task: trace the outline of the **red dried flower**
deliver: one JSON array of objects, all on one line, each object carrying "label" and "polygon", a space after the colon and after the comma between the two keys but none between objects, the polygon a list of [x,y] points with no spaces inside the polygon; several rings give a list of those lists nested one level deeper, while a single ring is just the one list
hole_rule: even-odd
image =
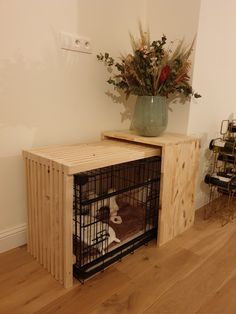
[{"label": "red dried flower", "polygon": [[161,71],[159,80],[161,84],[162,83],[165,82],[169,75],[171,70],[169,66],[167,65],[163,67]]}]

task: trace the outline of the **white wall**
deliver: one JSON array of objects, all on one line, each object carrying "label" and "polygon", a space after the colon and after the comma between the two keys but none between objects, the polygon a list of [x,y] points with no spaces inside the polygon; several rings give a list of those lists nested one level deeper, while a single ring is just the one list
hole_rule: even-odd
[{"label": "white wall", "polygon": [[[115,102],[104,93],[110,89],[105,81],[108,77],[105,69],[96,60],[95,53],[101,51],[109,51],[115,56],[130,49],[128,31],[137,32],[137,18],[147,19],[150,27],[152,39],[159,38],[164,32],[170,40],[185,38],[189,43],[197,32],[199,14],[200,0],[122,0],[118,1],[112,0],[0,0],[0,36],[1,40],[0,59],[0,246],[5,240],[4,249],[24,242],[26,217],[24,169],[20,150],[43,145],[82,142],[98,139],[102,130],[129,127],[129,120],[122,121],[130,111],[126,111],[119,96]],[[234,86],[234,74],[236,66],[235,52],[236,48],[234,41],[236,2],[232,0],[202,0],[196,52],[194,66],[193,86],[203,97],[196,102],[170,105],[174,111],[169,114],[168,132],[201,134],[203,139],[202,144],[201,169],[199,177],[197,207],[207,201],[206,187],[202,180],[207,163],[208,153],[206,148],[211,137],[215,137],[222,119],[227,119],[232,112],[236,112]],[[91,38],[95,54],[89,55],[60,50],[58,36],[61,31],[81,34]],[[15,242],[9,238],[13,235]]]},{"label": "white wall", "polygon": [[[167,35],[168,42],[172,41],[176,41],[183,39],[185,40],[186,44],[190,44],[197,33],[199,17],[200,4],[201,0],[147,0],[148,7],[147,18],[149,22],[151,33],[151,38],[154,39],[159,38],[163,34]],[[170,104],[169,119],[168,126],[166,131],[185,134],[187,133],[189,114],[190,102],[188,100],[183,104],[178,102]],[[194,69],[194,52],[192,55],[192,72]]]},{"label": "white wall", "polygon": [[21,153],[22,149],[28,149],[32,147],[51,144],[83,142],[98,139],[102,130],[125,128],[129,127],[129,121],[122,122],[124,110],[122,103],[115,103],[104,93],[109,89],[105,81],[108,77],[104,67],[97,62],[95,55],[80,54],[75,52],[64,51],[60,50],[58,34],[62,31],[70,32],[90,37],[95,51],[109,51],[118,56],[120,51],[129,50],[129,41],[128,30],[133,31],[137,29],[137,17],[145,18],[146,14],[146,4],[144,0],[112,0],[49,0],[0,0],[0,36],[1,40],[0,59],[0,251],[8,247],[21,244],[25,238],[26,209],[24,171]]},{"label": "white wall", "polygon": [[195,63],[193,80],[193,84],[196,89],[203,96],[198,100],[197,104],[192,101],[190,111],[188,126],[188,133],[200,134],[202,138],[202,148],[200,164],[200,169],[197,198],[197,207],[201,206],[208,201],[208,188],[203,182],[204,175],[209,166],[209,152],[208,147],[210,139],[219,136],[220,123],[222,119],[228,119],[232,113],[236,111],[235,75],[236,69],[236,45],[235,41],[236,19],[236,0],[202,0],[201,6]]}]

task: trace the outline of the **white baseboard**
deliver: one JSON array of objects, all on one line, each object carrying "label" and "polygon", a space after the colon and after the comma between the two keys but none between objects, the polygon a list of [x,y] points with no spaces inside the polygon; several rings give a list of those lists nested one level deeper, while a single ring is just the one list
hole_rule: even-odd
[{"label": "white baseboard", "polygon": [[27,228],[26,224],[22,224],[11,228],[0,231],[0,253],[4,252],[22,245],[26,244],[27,240],[26,239],[26,234]]}]

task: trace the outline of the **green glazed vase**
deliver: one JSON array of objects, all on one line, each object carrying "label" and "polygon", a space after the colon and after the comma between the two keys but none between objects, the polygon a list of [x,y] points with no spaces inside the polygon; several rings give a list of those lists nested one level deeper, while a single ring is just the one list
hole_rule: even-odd
[{"label": "green glazed vase", "polygon": [[138,96],[137,99],[134,110],[133,118],[132,122],[132,126],[137,133],[142,136],[152,137],[161,135],[167,127],[168,119],[168,110],[167,101],[166,97],[160,96]]}]

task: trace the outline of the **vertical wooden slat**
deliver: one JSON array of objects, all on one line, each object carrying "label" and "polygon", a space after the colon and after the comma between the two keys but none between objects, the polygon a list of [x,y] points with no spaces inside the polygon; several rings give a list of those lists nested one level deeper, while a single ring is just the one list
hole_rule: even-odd
[{"label": "vertical wooden slat", "polygon": [[42,220],[42,214],[43,216],[42,209],[42,174],[41,170],[42,166],[39,160],[38,159],[37,168],[37,179],[38,201],[38,214],[39,232],[39,260],[42,265],[43,263],[43,237]]},{"label": "vertical wooden slat", "polygon": [[50,221],[50,244],[51,248],[50,255],[51,269],[51,273],[54,277],[55,273],[55,245],[54,241],[55,235],[55,226],[54,219],[55,221],[54,203],[54,198],[53,194],[54,190],[54,170],[50,164],[50,174],[49,178],[50,186],[49,190],[50,192],[50,200],[49,198],[50,205],[49,209]]},{"label": "vertical wooden slat", "polygon": [[39,231],[39,217],[38,204],[39,200],[38,189],[38,163],[35,159],[34,164],[34,186],[35,204],[35,229],[36,247],[36,258],[38,262],[39,260],[40,251],[39,246],[40,241],[39,236],[40,238]]},{"label": "vertical wooden slat", "polygon": [[27,249],[31,254],[32,246],[32,242],[31,223],[31,194],[30,175],[30,161],[27,157],[24,158],[25,162],[26,181],[27,200]]},{"label": "vertical wooden slat", "polygon": [[42,234],[43,252],[43,265],[46,269],[47,267],[47,241],[48,243],[47,234],[47,223],[46,210],[47,206],[46,189],[46,167],[43,163],[41,166],[41,181],[42,187],[41,185],[42,197]]},{"label": "vertical wooden slat", "polygon": [[32,197],[31,202],[31,216],[32,234],[32,254],[35,258],[36,256],[36,245],[35,220],[35,199],[34,174],[34,162],[32,159],[30,162],[30,177],[31,193]]},{"label": "vertical wooden slat", "polygon": [[72,222],[73,192],[73,176],[64,175],[64,179],[63,188],[64,188],[63,195],[64,198],[63,203],[63,247],[64,269],[64,287],[67,288],[72,287],[73,281],[73,276],[72,267],[73,263],[72,256]]},{"label": "vertical wooden slat", "polygon": [[63,227],[64,229],[63,220],[63,173],[61,170],[59,173],[59,188],[58,186],[59,192],[58,191],[59,195],[58,213],[59,235],[59,277],[60,283],[63,283],[64,262],[63,259]]},{"label": "vertical wooden slat", "polygon": [[32,170],[32,161],[30,158],[28,163],[29,171],[29,186],[30,200],[30,204],[29,213],[30,213],[29,217],[30,221],[30,233],[31,243],[30,254],[33,255],[34,248],[34,244],[33,227],[33,199],[34,195],[33,194],[32,177],[33,173],[32,175],[33,168]]},{"label": "vertical wooden slat", "polygon": [[38,231],[38,210],[37,205],[38,201],[37,188],[37,163],[34,159],[33,167],[34,171],[33,182],[34,180],[34,211],[35,229],[35,244],[36,248],[35,253],[35,257],[37,260],[38,262],[39,258],[39,248]]},{"label": "vertical wooden slat", "polygon": [[50,273],[51,269],[51,250],[50,231],[50,172],[48,164],[45,168],[45,177],[46,195],[45,213],[46,221],[46,232],[47,246],[46,244],[47,250],[47,269]]},{"label": "vertical wooden slat", "polygon": [[59,221],[58,217],[59,213],[58,208],[58,195],[59,181],[58,183],[59,178],[58,173],[58,169],[54,169],[54,190],[53,194],[54,202],[53,200],[54,213],[54,217],[55,217],[54,221],[55,239],[54,237],[55,249],[55,277],[57,281],[59,278],[59,230],[58,225]]}]

